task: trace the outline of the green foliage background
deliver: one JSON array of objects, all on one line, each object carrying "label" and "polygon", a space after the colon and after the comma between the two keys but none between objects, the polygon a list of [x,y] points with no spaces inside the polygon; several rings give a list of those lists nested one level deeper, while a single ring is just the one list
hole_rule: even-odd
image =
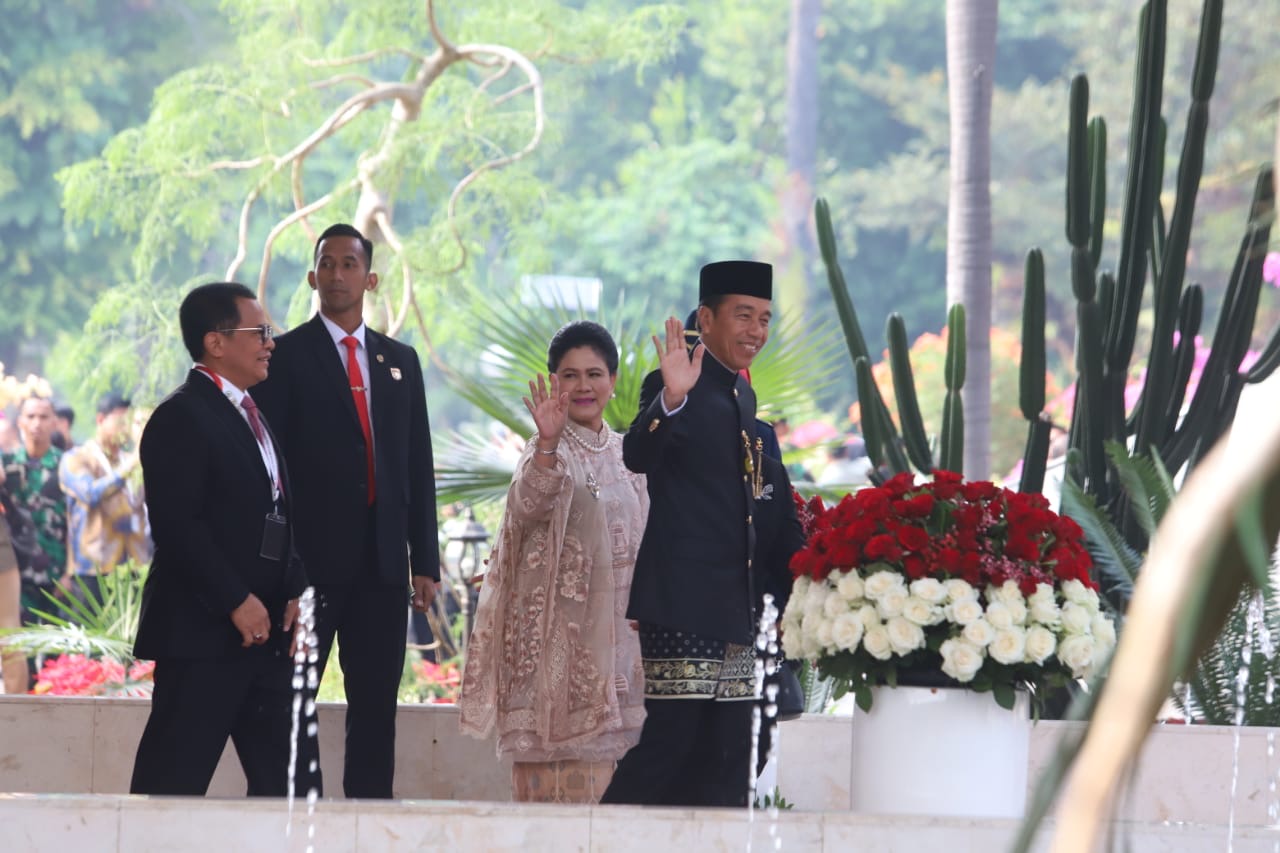
[{"label": "green foliage background", "polygon": [[[80,2],[53,7],[28,0],[0,0],[8,24],[0,34],[0,300],[0,357],[13,371],[50,373],[60,396],[84,403],[110,384],[154,401],[178,379],[186,359],[177,343],[174,307],[190,283],[222,277],[235,252],[236,223],[246,190],[268,167],[209,172],[209,163],[283,152],[361,83],[353,78],[318,88],[317,82],[345,71],[380,80],[406,80],[412,67],[404,51],[425,55],[434,47],[420,2],[393,0],[356,7],[328,0],[304,2]],[[477,96],[483,69],[453,68],[432,89],[420,120],[392,146],[382,174],[430,337],[405,333],[427,356],[432,417],[448,425],[471,419],[475,411],[442,382],[441,366],[475,359],[460,291],[510,295],[526,274],[571,274],[601,277],[605,305],[627,293],[628,321],[652,325],[690,309],[697,268],[710,258],[737,255],[773,260],[782,250],[779,200],[785,187],[787,5],[774,0],[598,1],[441,2],[440,25],[454,42],[491,40],[531,56],[546,82],[546,136],[531,157],[479,180],[461,199],[458,224],[468,263],[443,224],[442,208],[453,183],[484,156],[520,147],[530,134],[528,106],[518,95],[498,105]],[[944,5],[894,0],[824,0],[818,36],[819,124],[815,189],[830,200],[855,301],[870,330],[896,309],[912,338],[943,326],[947,158]],[[1137,9],[1104,0],[1008,0],[1001,4],[992,139],[996,325],[1017,325],[1023,251],[1035,244],[1046,250],[1050,371],[1069,358],[1075,330],[1061,232],[1067,81],[1077,69],[1089,67],[1095,106],[1112,124],[1112,148],[1124,147]],[[1247,0],[1227,6],[1219,77],[1189,276],[1214,290],[1226,280],[1252,175],[1269,153],[1274,99],[1280,88],[1280,22],[1267,0]],[[310,158],[303,179],[307,198],[338,193],[323,221],[354,216],[354,159],[383,133],[390,108],[382,107]],[[304,276],[310,239],[296,226],[282,235],[269,275],[268,306],[274,317],[295,321],[307,312]],[[268,228],[291,207],[287,177],[267,183],[249,232],[249,258],[238,277],[253,282]],[[1169,80],[1188,80],[1199,2],[1173,0],[1170,13]],[[808,281],[778,305],[781,316],[806,324],[831,315],[830,296],[812,268]],[[849,371],[815,403],[839,419],[856,395]],[[379,250],[384,289],[395,299],[405,284],[388,251]],[[350,69],[317,69],[316,62],[379,48],[386,51]],[[1165,115],[1182,116],[1188,95],[1180,84],[1168,87]],[[1173,121],[1165,182],[1175,172],[1181,122]],[[1280,316],[1269,292],[1257,327],[1265,334]]]}]

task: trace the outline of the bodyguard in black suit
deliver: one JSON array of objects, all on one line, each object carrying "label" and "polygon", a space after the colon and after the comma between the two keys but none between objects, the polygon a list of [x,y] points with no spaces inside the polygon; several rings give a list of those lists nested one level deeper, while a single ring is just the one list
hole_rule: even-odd
[{"label": "bodyguard in black suit", "polygon": [[272,349],[271,328],[253,293],[238,283],[213,283],[196,288],[184,300],[179,312],[184,343],[197,364],[180,387],[157,407],[143,433],[140,451],[155,552],[144,590],[134,655],[156,661],[151,712],[137,751],[130,792],[144,794],[203,795],[230,735],[247,777],[249,795],[282,796],[286,794],[291,742],[291,640],[306,576],[292,549],[291,505],[285,466],[246,389],[265,378]]},{"label": "bodyguard in black suit", "polygon": [[601,802],[697,805],[746,805],[751,739],[751,710],[755,694],[753,661],[756,537],[753,515],[764,486],[755,422],[755,394],[742,375],[768,339],[771,316],[771,267],[747,260],[708,264],[701,272],[698,317],[702,343],[686,354],[682,324],[675,317],[667,320],[665,349],[658,343],[662,367],[644,379],[639,413],[624,439],[624,461],[631,470],[646,474],[651,504],[634,574],[628,616],[639,622],[645,671],[647,717],[639,744],[622,759]]},{"label": "bodyguard in black suit", "polygon": [[393,794],[396,697],[404,663],[410,586],[413,608],[424,612],[432,602],[440,575],[432,456],[423,375],[415,350],[364,326],[363,296],[377,286],[377,275],[371,271],[372,244],[350,225],[333,225],[318,238],[308,281],[319,297],[320,314],[277,340],[270,377],[255,393],[279,437],[296,486],[298,547],[315,588],[318,650],[322,670],[336,634],[347,699],[344,793],[347,797],[388,798]]}]

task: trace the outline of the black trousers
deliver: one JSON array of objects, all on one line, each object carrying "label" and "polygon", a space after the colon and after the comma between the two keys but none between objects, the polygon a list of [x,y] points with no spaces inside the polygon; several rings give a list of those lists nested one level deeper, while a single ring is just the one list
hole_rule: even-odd
[{"label": "black trousers", "polygon": [[404,666],[408,617],[408,586],[371,582],[316,586],[316,626],[319,667],[321,677],[336,635],[347,702],[343,783],[344,795],[349,798],[389,798],[393,796],[395,733],[398,692]]},{"label": "black trousers", "polygon": [[[247,796],[285,796],[287,792],[292,726],[291,662],[283,642],[247,649],[228,658],[207,660],[167,659],[156,661],[151,712],[139,744],[129,792],[137,794],[204,796],[227,741],[230,736],[248,781]],[[300,777],[297,788],[305,793],[307,780]]]},{"label": "black trousers", "polygon": [[716,701],[709,699],[647,699],[645,704],[647,715],[638,744],[621,759],[601,802],[634,804],[744,807],[747,803],[750,767],[752,710],[757,704],[751,701]]}]

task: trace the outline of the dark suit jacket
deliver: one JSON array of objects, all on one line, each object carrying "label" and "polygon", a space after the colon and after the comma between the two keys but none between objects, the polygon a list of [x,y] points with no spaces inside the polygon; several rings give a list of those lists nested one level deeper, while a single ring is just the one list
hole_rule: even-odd
[{"label": "dark suit jacket", "polygon": [[[283,561],[260,557],[265,517],[274,510],[269,477],[252,432],[243,417],[210,379],[192,370],[185,382],[156,408],[144,431],[140,448],[148,509],[155,549],[144,591],[134,653],[142,659],[221,657],[248,653],[229,616],[252,592],[271,613],[272,645],[288,644],[279,627],[287,600],[298,597],[308,584],[304,570],[291,548]],[[288,478],[282,462],[280,466],[284,489],[281,511],[288,518],[290,511]]]},{"label": "dark suit jacket", "polygon": [[753,520],[757,535],[756,553],[758,558],[753,562],[753,580],[758,619],[764,593],[772,594],[780,617],[789,599],[793,581],[789,566],[792,555],[804,546],[805,539],[792,496],[792,487],[785,466],[766,451],[763,457],[765,492],[755,503],[756,510]]},{"label": "dark suit jacket", "polygon": [[[312,582],[324,584],[348,583],[366,578],[363,526],[367,513],[367,468],[364,441],[344,363],[319,315],[277,339],[267,380],[254,388],[253,396],[281,440],[294,483],[298,547]],[[417,353],[410,347],[366,327],[375,463],[377,554],[376,578],[380,583],[408,585],[410,573],[440,579],[432,450],[423,376]]]},{"label": "dark suit jacket", "polygon": [[707,354],[700,377],[682,409],[667,417],[661,403],[662,377],[656,370],[643,381],[639,413],[624,438],[623,453],[627,468],[646,475],[650,510],[634,573],[628,616],[642,622],[739,643],[750,642],[754,636],[749,575],[756,533],[748,518],[754,511],[754,497],[744,469],[743,432],[755,443],[755,395],[748,383]]}]

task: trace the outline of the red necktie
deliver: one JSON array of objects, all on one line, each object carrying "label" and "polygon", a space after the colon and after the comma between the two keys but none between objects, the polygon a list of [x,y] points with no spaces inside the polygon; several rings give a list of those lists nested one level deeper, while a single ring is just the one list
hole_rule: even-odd
[{"label": "red necktie", "polygon": [[[260,416],[258,407],[249,394],[245,393],[240,404],[247,416],[250,427],[259,445],[269,452],[273,452],[270,444],[268,443]],[[273,499],[282,489],[278,476],[274,485]],[[270,467],[268,471],[270,477]]]},{"label": "red necktie", "polygon": [[364,381],[355,352],[359,342],[354,336],[347,336],[341,341],[348,349],[347,367],[348,377],[356,410],[366,445],[366,456],[368,471],[368,504],[373,505],[375,493],[375,468],[371,432],[371,424]]},{"label": "red necktie", "polygon": [[240,406],[244,409],[247,416],[249,424],[258,443],[263,446],[267,446],[258,408],[247,392],[242,398]]}]

